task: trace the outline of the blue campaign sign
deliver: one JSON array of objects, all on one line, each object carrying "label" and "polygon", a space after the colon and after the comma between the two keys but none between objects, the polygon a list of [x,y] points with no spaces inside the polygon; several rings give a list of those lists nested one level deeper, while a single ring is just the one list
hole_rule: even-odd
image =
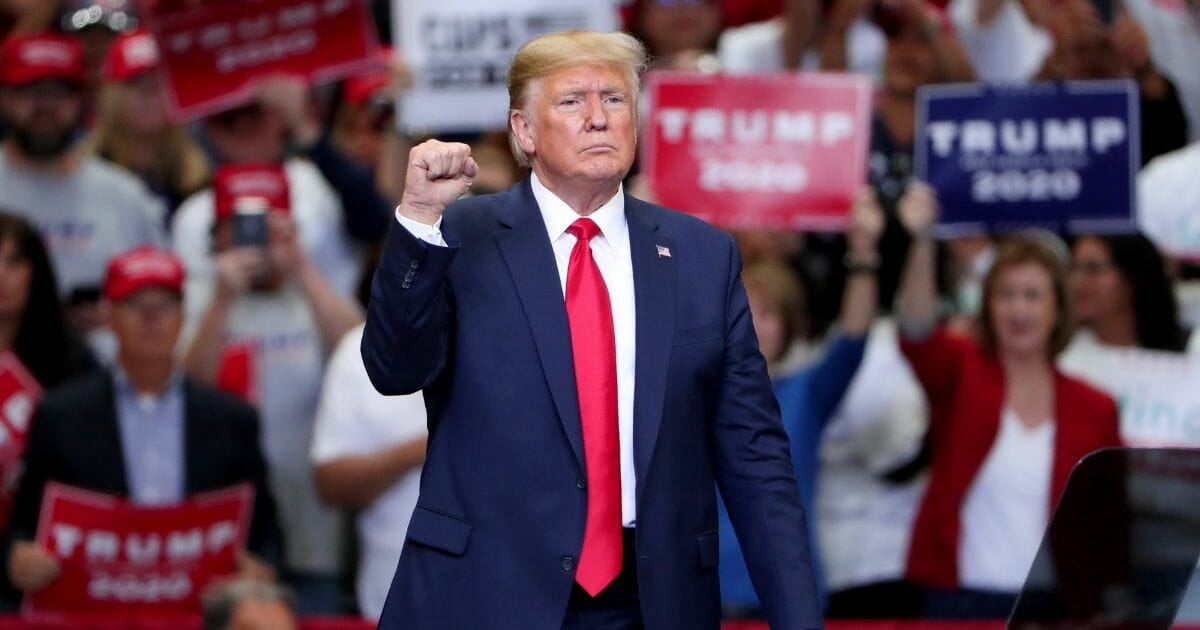
[{"label": "blue campaign sign", "polygon": [[1033,226],[1074,233],[1106,233],[1135,231],[1136,174],[1140,161],[1140,124],[1137,87],[1131,81],[1083,81],[1075,82],[1015,85],[958,84],[925,86],[919,89],[915,157],[916,175],[936,188],[942,208],[937,233],[942,237],[1014,230]]}]

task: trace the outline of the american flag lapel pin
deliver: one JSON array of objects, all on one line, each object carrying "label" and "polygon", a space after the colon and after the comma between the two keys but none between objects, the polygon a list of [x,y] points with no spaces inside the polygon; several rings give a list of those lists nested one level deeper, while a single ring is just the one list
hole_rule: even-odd
[{"label": "american flag lapel pin", "polygon": [[659,257],[671,258],[671,253],[669,248],[665,246],[661,245],[656,245],[657,253]]}]

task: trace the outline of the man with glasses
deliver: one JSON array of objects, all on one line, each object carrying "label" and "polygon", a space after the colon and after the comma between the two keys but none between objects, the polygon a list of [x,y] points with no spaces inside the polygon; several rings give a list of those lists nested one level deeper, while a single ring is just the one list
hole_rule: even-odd
[{"label": "man with glasses", "polygon": [[250,482],[256,490],[247,552],[239,558],[242,574],[260,579],[271,579],[280,554],[281,542],[273,498],[266,484],[266,467],[260,447],[258,414],[245,403],[184,377],[175,359],[175,349],[184,322],[182,298],[184,271],[179,260],[166,251],[145,246],[116,256],[109,267],[103,293],[119,348],[116,365],[109,371],[95,372],[48,391],[33,416],[20,484],[3,549],[5,574],[15,588],[25,592],[37,591],[59,577],[60,566],[54,556],[34,541],[45,485],[52,481],[122,497],[143,505],[170,505],[194,494]]}]

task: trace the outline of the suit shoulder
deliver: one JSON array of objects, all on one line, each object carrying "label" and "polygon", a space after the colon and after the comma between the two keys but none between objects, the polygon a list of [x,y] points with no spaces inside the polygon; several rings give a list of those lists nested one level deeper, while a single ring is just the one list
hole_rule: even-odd
[{"label": "suit shoulder", "polygon": [[443,215],[444,227],[455,232],[469,232],[492,225],[499,210],[504,206],[509,191],[505,190],[497,193],[463,198],[448,206]]},{"label": "suit shoulder", "polygon": [[664,228],[667,233],[677,238],[700,244],[702,248],[710,251],[722,251],[710,248],[728,248],[735,245],[731,234],[691,214],[675,209],[651,203],[632,197],[628,197],[628,202],[632,210]]},{"label": "suit shoulder", "polygon": [[111,377],[105,372],[101,370],[94,370],[65,381],[46,390],[38,405],[39,409],[45,413],[61,413],[73,408],[85,407],[96,403],[104,397],[104,393],[107,388],[111,388]]}]

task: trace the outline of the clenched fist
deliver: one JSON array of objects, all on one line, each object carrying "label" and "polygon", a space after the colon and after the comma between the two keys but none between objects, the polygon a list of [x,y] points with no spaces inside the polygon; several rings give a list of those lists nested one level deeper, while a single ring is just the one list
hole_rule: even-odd
[{"label": "clenched fist", "polygon": [[470,154],[470,146],[460,143],[448,143],[430,140],[414,147],[410,152],[405,181],[405,188],[399,209],[400,214],[408,218],[431,225],[436,223],[447,206],[459,198],[470,186],[478,172],[478,167]]}]

